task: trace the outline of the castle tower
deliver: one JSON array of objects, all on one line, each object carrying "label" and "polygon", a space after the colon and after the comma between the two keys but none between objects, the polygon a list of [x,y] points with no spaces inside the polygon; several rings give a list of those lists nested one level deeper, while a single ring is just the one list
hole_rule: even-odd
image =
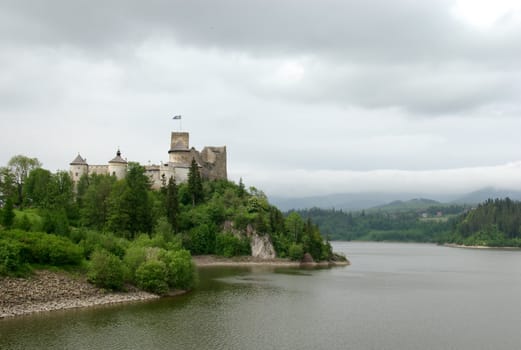
[{"label": "castle tower", "polygon": [[169,152],[169,163],[181,166],[181,165],[188,166],[191,162],[192,158],[191,151],[189,148],[189,132],[171,132],[171,146]]},{"label": "castle tower", "polygon": [[78,154],[76,158],[70,163],[70,168],[69,172],[72,180],[75,183],[77,183],[81,177],[81,176],[86,175],[88,175],[88,165],[85,159],[82,158],[80,154]]},{"label": "castle tower", "polygon": [[125,178],[127,169],[127,161],[122,158],[120,150],[118,148],[116,155],[116,157],[109,161],[108,164],[108,174],[111,175],[116,176],[117,180]]}]

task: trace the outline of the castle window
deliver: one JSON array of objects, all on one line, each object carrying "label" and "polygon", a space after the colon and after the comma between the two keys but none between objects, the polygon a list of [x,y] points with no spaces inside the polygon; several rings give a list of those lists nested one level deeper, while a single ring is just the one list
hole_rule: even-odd
[{"label": "castle window", "polygon": [[114,177],[116,174],[114,170],[112,174]]},{"label": "castle window", "polygon": [[77,173],[76,171],[75,176],[78,177],[78,172]]}]

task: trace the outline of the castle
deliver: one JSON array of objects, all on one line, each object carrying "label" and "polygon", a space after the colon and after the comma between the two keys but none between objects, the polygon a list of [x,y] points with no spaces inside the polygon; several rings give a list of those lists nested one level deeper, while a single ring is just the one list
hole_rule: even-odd
[{"label": "castle", "polygon": [[[179,183],[187,181],[190,166],[193,158],[197,162],[202,178],[213,180],[216,179],[227,179],[227,165],[226,146],[218,147],[204,147],[201,152],[197,151],[194,147],[189,147],[189,132],[172,132],[170,150],[168,151],[169,157],[169,162],[158,165],[145,165],[146,174],[151,180],[152,188],[159,189],[163,183],[172,177]],[[108,174],[114,176],[118,179],[123,179],[126,175],[128,163],[127,160],[122,158],[120,150],[118,149],[116,156],[105,165],[89,165],[86,160],[79,154],[70,164],[70,174],[74,183],[77,183],[82,175],[101,174]]]}]

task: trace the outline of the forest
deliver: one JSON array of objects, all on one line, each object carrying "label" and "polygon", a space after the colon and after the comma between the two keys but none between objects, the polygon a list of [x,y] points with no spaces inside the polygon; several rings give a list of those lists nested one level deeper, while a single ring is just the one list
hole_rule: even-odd
[{"label": "forest", "polygon": [[248,225],[260,235],[269,235],[278,257],[299,260],[308,252],[316,261],[332,258],[331,245],[323,239],[317,226],[295,214],[284,217],[281,211],[269,203],[265,194],[254,187],[246,188],[242,181],[238,184],[224,180],[207,181],[201,178],[196,162],[192,161],[187,182],[178,184],[172,179],[163,179],[161,190],[152,190],[144,169],[139,163],[130,163],[125,178],[120,180],[108,175],[83,176],[75,186],[67,172],[59,171],[54,173],[43,168],[37,159],[24,156],[15,156],[0,171],[0,274],[27,274],[33,267],[46,266],[74,267],[88,274],[90,281],[100,286],[111,289],[122,289],[125,283],[132,283],[143,289],[161,294],[172,288],[186,289],[192,287],[195,279],[195,269],[190,255],[214,254],[228,257],[251,254],[249,237],[245,233]]},{"label": "forest", "polygon": [[478,205],[475,209],[468,211],[456,219],[452,231],[440,237],[439,241],[470,246],[518,247],[521,247],[521,202],[512,200],[508,197],[504,199],[490,199]]},{"label": "forest", "polygon": [[[341,210],[312,208],[312,209],[296,211],[300,216],[309,218],[318,225],[322,233],[332,240],[346,240],[383,241],[428,242],[437,242],[441,235],[451,231],[453,224],[453,220],[446,217],[439,219],[435,218],[427,220],[422,219],[419,213],[414,210],[393,212],[375,211],[345,212]],[[438,211],[438,206],[431,209],[425,209],[423,212],[433,215]],[[454,208],[448,211],[459,211]]]}]

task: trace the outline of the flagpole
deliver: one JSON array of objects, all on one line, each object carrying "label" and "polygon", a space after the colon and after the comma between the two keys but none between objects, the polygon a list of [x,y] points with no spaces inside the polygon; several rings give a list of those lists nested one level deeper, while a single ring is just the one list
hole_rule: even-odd
[{"label": "flagpole", "polygon": [[172,118],[174,120],[178,120],[179,122],[179,131],[182,131],[182,117],[181,115],[177,115]]}]

